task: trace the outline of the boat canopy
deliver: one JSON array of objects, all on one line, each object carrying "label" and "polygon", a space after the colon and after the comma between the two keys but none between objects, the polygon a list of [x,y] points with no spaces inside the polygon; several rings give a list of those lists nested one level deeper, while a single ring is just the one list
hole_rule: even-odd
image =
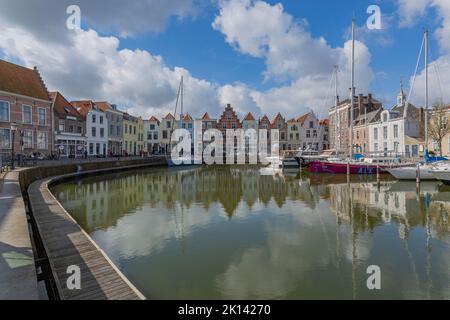
[{"label": "boat canopy", "polygon": [[430,157],[428,148],[427,150],[426,148],[425,155],[425,162],[428,163],[432,163],[442,161],[449,161],[449,159],[445,157]]}]

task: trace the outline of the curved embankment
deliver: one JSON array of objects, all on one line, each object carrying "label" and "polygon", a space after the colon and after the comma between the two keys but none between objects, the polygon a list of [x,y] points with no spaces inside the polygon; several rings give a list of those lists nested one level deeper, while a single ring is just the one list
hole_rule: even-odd
[{"label": "curved embankment", "polygon": [[[33,222],[46,258],[48,262],[52,276],[52,285],[57,294],[59,299],[68,300],[104,299],[111,300],[121,299],[130,300],[146,299],[121,272],[107,256],[61,205],[50,191],[48,186],[68,180],[94,174],[106,173],[155,166],[166,165],[163,158],[155,158],[146,161],[99,163],[84,164],[80,167],[76,166],[44,168],[35,168],[24,171],[21,179],[23,188],[28,182],[27,192],[29,207],[32,213]],[[73,273],[68,273],[68,267],[77,266],[80,271],[81,289],[70,289],[67,283]]]}]

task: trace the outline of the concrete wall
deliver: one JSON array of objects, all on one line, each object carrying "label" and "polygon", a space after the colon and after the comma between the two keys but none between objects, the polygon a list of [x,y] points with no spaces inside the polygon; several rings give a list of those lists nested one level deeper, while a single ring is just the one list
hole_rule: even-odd
[{"label": "concrete wall", "polygon": [[30,184],[36,181],[49,177],[62,175],[79,172],[101,170],[112,168],[123,167],[136,166],[140,165],[145,166],[145,165],[152,166],[166,166],[166,159],[163,157],[155,157],[149,159],[127,160],[100,162],[95,162],[89,163],[64,165],[51,167],[38,167],[25,170],[20,173],[19,179],[22,193],[26,191]]}]

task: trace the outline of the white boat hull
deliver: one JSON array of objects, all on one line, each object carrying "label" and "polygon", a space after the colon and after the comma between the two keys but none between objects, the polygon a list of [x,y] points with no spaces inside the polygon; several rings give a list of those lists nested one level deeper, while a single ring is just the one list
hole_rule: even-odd
[{"label": "white boat hull", "polygon": [[[411,167],[413,166],[409,167],[403,167],[393,168],[387,169],[388,172],[397,179],[400,180],[416,180],[417,176],[417,167]],[[420,180],[436,180],[436,178],[431,170],[433,168],[430,166],[426,165],[422,165],[418,168],[420,168]]]}]

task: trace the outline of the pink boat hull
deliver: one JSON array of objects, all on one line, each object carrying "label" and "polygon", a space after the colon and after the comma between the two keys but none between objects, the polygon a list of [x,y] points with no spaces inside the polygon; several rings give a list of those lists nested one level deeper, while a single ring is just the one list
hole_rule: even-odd
[{"label": "pink boat hull", "polygon": [[[327,162],[319,161],[315,161],[310,163],[310,173],[322,173],[343,174],[347,174],[347,164],[345,163]],[[356,164],[352,163],[354,164],[350,164],[350,174],[355,175],[377,175],[377,165],[365,164]],[[387,166],[378,166],[379,174],[389,174],[386,170]]]}]

